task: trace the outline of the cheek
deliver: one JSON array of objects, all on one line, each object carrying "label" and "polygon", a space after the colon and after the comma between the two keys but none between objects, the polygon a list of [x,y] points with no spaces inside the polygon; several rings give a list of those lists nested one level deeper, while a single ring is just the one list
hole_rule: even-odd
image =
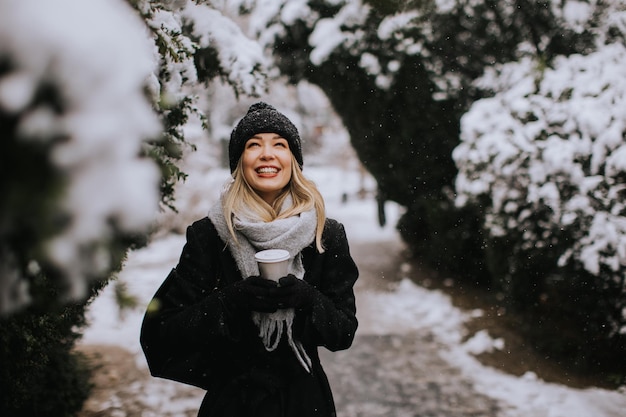
[{"label": "cheek", "polygon": [[244,169],[246,168],[242,169],[241,174],[246,181],[246,182],[250,183],[252,181],[253,177],[251,174],[251,170],[249,169]]},{"label": "cheek", "polygon": [[242,158],[242,168],[245,170],[250,168],[253,164],[254,160],[255,160],[253,155],[248,151],[244,151],[241,158]]},{"label": "cheek", "polygon": [[283,168],[284,175],[287,182],[288,182],[291,180],[293,173],[291,167],[291,162],[289,159],[289,163]]},{"label": "cheek", "polygon": [[252,176],[252,170],[253,172],[252,166],[253,166],[250,160],[245,158],[246,157],[242,157],[241,166],[241,173],[245,179],[249,182]]},{"label": "cheek", "polygon": [[279,157],[282,165],[283,165],[284,169],[286,167],[291,167],[292,154],[291,153],[289,150],[285,150],[285,151],[281,153]]}]

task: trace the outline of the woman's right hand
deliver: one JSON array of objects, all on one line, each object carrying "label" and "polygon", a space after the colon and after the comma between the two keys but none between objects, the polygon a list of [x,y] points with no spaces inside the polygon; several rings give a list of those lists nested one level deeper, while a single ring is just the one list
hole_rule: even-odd
[{"label": "woman's right hand", "polygon": [[278,305],[277,301],[273,295],[278,283],[274,281],[266,279],[259,276],[251,276],[227,287],[223,290],[227,299],[234,304],[241,310],[255,311],[260,312],[270,313],[274,312],[278,309]]}]

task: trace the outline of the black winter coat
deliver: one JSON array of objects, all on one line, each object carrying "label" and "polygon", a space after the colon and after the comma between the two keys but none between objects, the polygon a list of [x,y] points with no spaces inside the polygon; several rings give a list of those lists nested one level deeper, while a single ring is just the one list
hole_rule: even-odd
[{"label": "black winter coat", "polygon": [[324,254],[318,253],[313,244],[303,250],[304,279],[318,290],[316,300],[310,312],[296,312],[293,328],[294,338],[301,342],[313,363],[311,374],[304,370],[284,339],[272,353],[265,349],[249,313],[243,314],[233,309],[221,289],[242,278],[231,254],[208,217],[188,226],[185,245],[178,264],[157,291],[145,314],[141,332],[141,343],[152,375],[194,385],[207,390],[199,415],[209,417],[250,417],[254,416],[283,417],[335,416],[335,407],[328,381],[320,363],[317,347],[323,346],[332,351],[347,349],[352,343],[357,327],[356,310],[353,286],[358,276],[358,270],[351,257],[343,225],[328,218],[323,233]]}]

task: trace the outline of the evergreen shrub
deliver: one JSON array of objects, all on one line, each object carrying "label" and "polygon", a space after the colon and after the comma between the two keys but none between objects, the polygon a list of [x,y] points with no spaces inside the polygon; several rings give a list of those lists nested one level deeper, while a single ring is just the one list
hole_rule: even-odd
[{"label": "evergreen shrub", "polygon": [[[507,65],[487,76],[485,82],[498,92],[493,97],[477,101],[463,118],[462,142],[453,153],[460,171],[456,181],[459,205],[481,205],[485,211],[483,226],[489,241],[487,262],[511,306],[537,319],[527,329],[534,334],[538,347],[547,348],[569,359],[581,368],[589,369],[599,364],[607,356],[625,372],[623,359],[626,347],[622,342],[626,333],[626,284],[626,206],[623,199],[626,186],[626,122],[620,110],[626,85],[616,69],[626,64],[626,48],[620,44],[607,44],[589,54],[558,58],[551,67],[541,67],[531,58]],[[567,329],[562,333],[550,334],[549,328]]]}]

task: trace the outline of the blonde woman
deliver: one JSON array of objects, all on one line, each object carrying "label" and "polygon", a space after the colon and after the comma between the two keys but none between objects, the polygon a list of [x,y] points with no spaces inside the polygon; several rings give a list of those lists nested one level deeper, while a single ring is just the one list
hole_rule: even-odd
[{"label": "blonde woman", "polygon": [[[352,259],[343,225],[325,217],[323,199],[315,185],[302,175],[303,156],[298,131],[289,119],[270,105],[261,102],[251,106],[232,132],[229,147],[229,159],[233,179],[218,202],[206,217],[190,225],[179,262],[156,293],[145,315],[141,335],[142,347],[153,375],[201,387],[207,391],[198,415],[205,417],[281,417],[336,416],[335,407],[330,387],[318,356],[318,347],[322,346],[332,351],[347,349],[352,343],[357,326],[353,287],[359,272]],[[277,281],[261,278],[254,254],[264,249],[282,249],[290,252],[288,274]]]}]

